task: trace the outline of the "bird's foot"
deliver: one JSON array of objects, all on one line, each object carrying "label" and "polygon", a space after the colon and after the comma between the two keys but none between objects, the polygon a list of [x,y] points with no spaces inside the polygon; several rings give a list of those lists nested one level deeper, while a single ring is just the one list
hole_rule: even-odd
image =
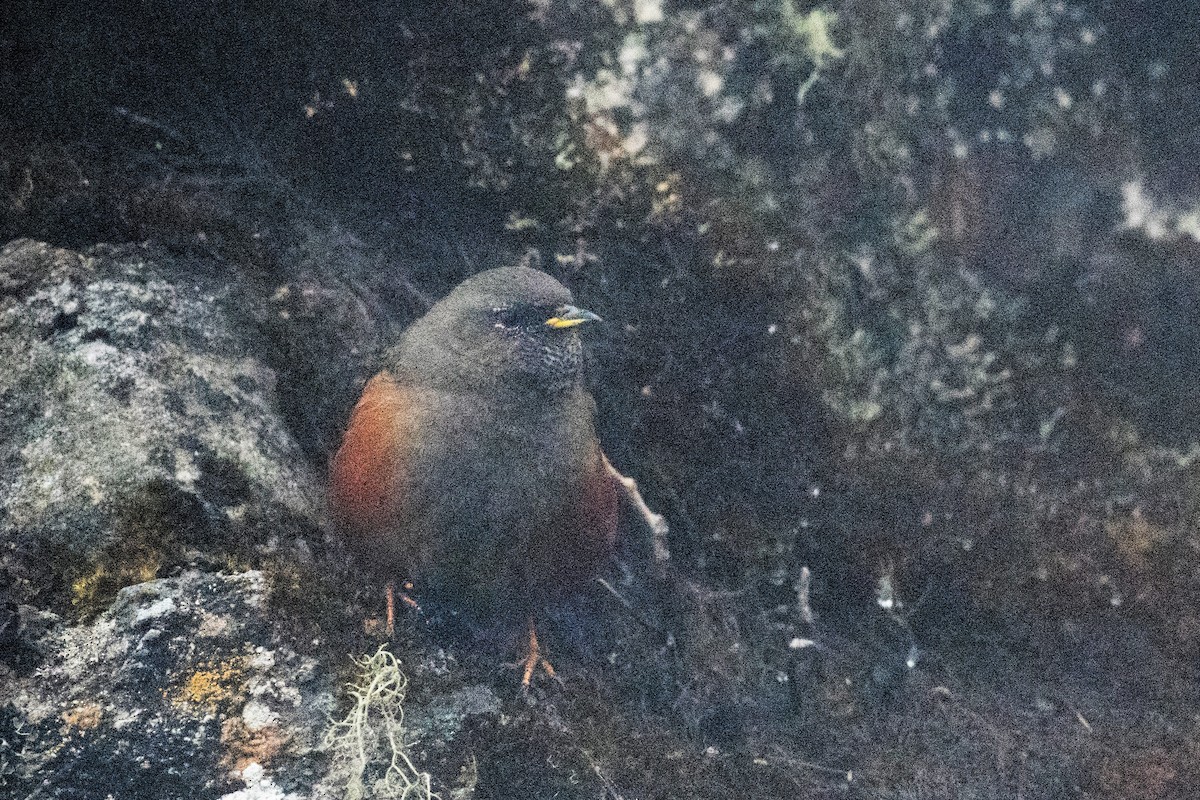
[{"label": "bird's foot", "polygon": [[529,622],[529,629],[528,651],[524,659],[514,662],[509,666],[522,668],[522,687],[527,690],[531,684],[534,673],[540,668],[551,678],[559,680],[556,672],[549,660],[542,654],[533,620]]},{"label": "bird's foot", "polygon": [[419,605],[407,592],[413,588],[412,581],[405,581],[402,585],[402,591],[397,591],[394,582],[389,581],[386,586],[385,593],[386,607],[385,618],[381,626],[378,619],[364,620],[364,627],[369,635],[380,633],[387,638],[394,636],[397,598],[406,606],[418,612],[422,611]]},{"label": "bird's foot", "polygon": [[413,582],[405,581],[401,586],[401,591],[396,590],[394,582],[389,582],[386,587],[387,621],[388,631],[391,632],[394,626],[396,597],[407,607],[417,612],[421,611],[420,605],[407,593],[413,589]]}]

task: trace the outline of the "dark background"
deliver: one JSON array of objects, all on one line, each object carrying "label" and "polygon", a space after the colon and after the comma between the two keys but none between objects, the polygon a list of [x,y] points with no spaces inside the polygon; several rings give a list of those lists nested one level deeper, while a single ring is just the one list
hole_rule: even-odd
[{"label": "dark background", "polygon": [[[665,18],[639,21],[633,3],[373,2],[52,4],[9,0],[0,12],[0,241],[29,236],[66,247],[145,241],[271,288],[302,284],[355,308],[354,324],[280,331],[272,350],[284,415],[312,464],[323,470],[372,359],[397,330],[469,273],[519,262],[555,273],[610,324],[594,340],[589,368],[607,452],[671,521],[671,597],[643,597],[647,614],[682,617],[693,639],[682,679],[636,702],[697,745],[752,752],[780,736],[798,760],[861,764],[874,783],[866,796],[945,797],[1039,785],[1029,796],[1172,797],[1200,778],[1195,735],[1200,417],[1196,414],[1200,96],[1197,14],[1186,3],[1125,2],[665,3]],[[808,568],[815,625],[797,615],[796,585]],[[1049,721],[1041,699],[1094,721],[1083,738],[1071,713]],[[788,643],[800,636],[822,644],[816,668]],[[1027,767],[984,769],[1019,752]],[[736,656],[704,646],[713,640],[738,644]],[[930,710],[939,686],[955,698]]]}]

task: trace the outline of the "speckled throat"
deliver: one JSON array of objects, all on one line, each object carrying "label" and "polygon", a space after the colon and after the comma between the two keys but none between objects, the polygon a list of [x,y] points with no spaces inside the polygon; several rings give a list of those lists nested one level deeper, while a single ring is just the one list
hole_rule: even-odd
[{"label": "speckled throat", "polygon": [[579,379],[583,365],[583,347],[580,338],[574,334],[551,333],[547,335],[531,335],[525,332],[518,332],[518,352],[526,374],[531,375],[537,388],[549,394],[562,393],[574,387]]}]

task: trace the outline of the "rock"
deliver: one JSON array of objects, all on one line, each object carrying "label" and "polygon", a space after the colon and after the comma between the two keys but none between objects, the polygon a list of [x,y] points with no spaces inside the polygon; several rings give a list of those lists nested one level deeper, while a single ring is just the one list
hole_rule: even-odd
[{"label": "rock", "polygon": [[[309,339],[336,341],[335,321],[354,299],[337,291],[300,293],[307,306],[216,262],[186,259],[142,246],[98,246],[81,253],[22,239],[0,248],[0,795],[70,798],[220,798],[250,800],[344,797],[351,784],[376,797],[389,791],[390,734],[456,774],[468,763],[458,742],[471,720],[499,717],[498,697],[469,673],[451,674],[445,654],[408,642],[395,674],[419,677],[422,690],[402,705],[395,697],[365,710],[355,734],[371,744],[372,759],[359,758],[365,744],[326,735],[359,690],[342,687],[350,650],[374,650],[378,643],[355,640],[354,598],[324,585],[338,584],[342,561],[330,558],[322,524],[323,485],[295,437],[276,385],[275,357],[293,378],[298,350]],[[346,360],[326,357],[306,366],[313,383],[291,389],[299,403],[336,379]]]},{"label": "rock", "polygon": [[[358,581],[325,533],[319,460],[327,454],[324,431],[341,424],[330,390],[354,397],[346,366],[367,359],[381,329],[360,322],[375,316],[346,284],[279,272],[280,287],[216,259],[186,258],[141,245],[99,246],[78,252],[20,239],[0,249],[0,796],[59,798],[278,800],[405,797],[595,797],[624,785],[683,793],[724,767],[644,710],[668,697],[670,655],[653,628],[614,611],[607,594],[581,598],[582,608],[548,616],[542,633],[569,681],[521,692],[517,675],[499,663],[515,654],[515,643],[464,632],[436,613],[406,615],[386,649],[363,634]],[[724,743],[742,737],[740,712],[721,728]]]},{"label": "rock", "polygon": [[214,274],[213,266],[182,261],[140,246],[99,247],[80,253],[19,239],[0,250],[0,538],[8,544],[0,568],[17,574],[25,601],[68,598],[83,611],[100,610],[121,586],[152,578],[185,561],[188,550],[245,564],[257,553],[315,535],[322,488],[277,410],[275,375],[263,356],[266,348],[246,309],[262,304],[243,276]]},{"label": "rock", "polygon": [[266,582],[257,570],[231,575],[189,571],[177,577],[147,582],[121,589],[113,606],[92,622],[72,626],[59,621],[32,642],[44,655],[43,666],[30,675],[0,681],[0,785],[16,789],[15,796],[152,798],[237,797],[292,797],[297,787],[308,787],[323,770],[320,740],[335,702],[329,676],[312,657],[299,654],[264,614]]}]

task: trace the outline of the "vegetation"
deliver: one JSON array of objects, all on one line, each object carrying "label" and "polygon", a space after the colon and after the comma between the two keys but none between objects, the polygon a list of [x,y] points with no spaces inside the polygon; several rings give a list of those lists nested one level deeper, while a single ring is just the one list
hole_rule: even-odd
[{"label": "vegetation", "polygon": [[344,783],[346,800],[363,800],[367,798],[393,798],[399,800],[433,800],[439,796],[432,791],[430,775],[416,767],[410,754],[413,742],[407,741],[404,725],[404,705],[408,682],[396,657],[382,644],[373,655],[353,658],[358,674],[345,688],[352,705],[345,717],[332,723],[324,737],[335,764],[330,777],[339,784]]}]

